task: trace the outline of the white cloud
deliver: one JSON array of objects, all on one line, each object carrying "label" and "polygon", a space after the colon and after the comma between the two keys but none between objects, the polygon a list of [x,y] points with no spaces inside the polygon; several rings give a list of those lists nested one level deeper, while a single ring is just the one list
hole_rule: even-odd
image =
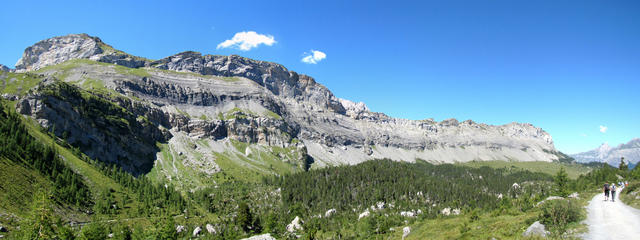
[{"label": "white cloud", "polygon": [[608,129],[608,127],[601,125],[599,126],[600,132],[605,133],[606,133],[606,132]]},{"label": "white cloud", "polygon": [[217,49],[226,48],[236,48],[242,51],[247,51],[257,47],[261,44],[268,45],[266,46],[271,46],[276,43],[273,36],[269,35],[259,34],[253,31],[246,31],[244,32],[239,32],[234,35],[232,39],[228,39],[217,45]]},{"label": "white cloud", "polygon": [[323,52],[315,50],[311,50],[311,53],[304,53],[305,56],[300,60],[303,62],[309,64],[316,64],[322,60],[326,58],[326,54]]},{"label": "white cloud", "polygon": [[587,134],[583,133],[581,133],[580,136],[585,137],[587,137]]}]

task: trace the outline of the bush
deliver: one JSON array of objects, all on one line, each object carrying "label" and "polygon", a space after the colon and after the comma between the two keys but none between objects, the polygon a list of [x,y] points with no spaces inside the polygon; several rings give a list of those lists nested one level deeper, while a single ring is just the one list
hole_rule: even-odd
[{"label": "bush", "polygon": [[574,200],[551,200],[544,203],[541,208],[542,209],[541,218],[542,223],[549,227],[550,229],[564,231],[564,230],[568,224],[580,221],[583,218],[580,205]]}]

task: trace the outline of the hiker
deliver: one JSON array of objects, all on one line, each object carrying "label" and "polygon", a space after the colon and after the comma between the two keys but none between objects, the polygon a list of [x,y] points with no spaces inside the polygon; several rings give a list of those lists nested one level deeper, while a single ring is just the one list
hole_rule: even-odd
[{"label": "hiker", "polygon": [[616,186],[613,182],[610,187],[611,197],[611,201],[614,202],[615,202]]},{"label": "hiker", "polygon": [[610,189],[609,188],[609,184],[607,183],[604,184],[604,189],[605,201],[607,201],[609,197],[609,193]]}]

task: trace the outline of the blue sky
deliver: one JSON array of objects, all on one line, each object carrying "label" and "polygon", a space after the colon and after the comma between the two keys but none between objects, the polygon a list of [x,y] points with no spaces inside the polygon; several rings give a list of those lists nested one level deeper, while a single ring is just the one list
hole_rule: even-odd
[{"label": "blue sky", "polygon": [[[105,1],[92,5],[84,1],[24,1],[4,2],[0,11],[0,63],[13,67],[26,47],[40,40],[59,35],[84,32],[99,37],[116,48],[135,55],[157,59],[188,50],[224,55],[233,54],[280,63],[291,70],[310,75],[333,91],[336,96],[366,103],[371,110],[402,118],[415,119],[433,118],[439,120],[450,118],[495,124],[503,124],[515,121],[531,123],[549,132],[553,136],[557,149],[569,153],[591,150],[604,142],[616,145],[640,136],[640,93],[640,1],[509,1],[284,1],[278,2],[256,1]],[[247,51],[232,47],[217,47],[237,33],[252,31],[274,40],[270,45],[261,44]],[[302,61],[313,50],[322,52],[327,57],[310,64]],[[600,131],[600,126],[608,127],[605,133]]]}]

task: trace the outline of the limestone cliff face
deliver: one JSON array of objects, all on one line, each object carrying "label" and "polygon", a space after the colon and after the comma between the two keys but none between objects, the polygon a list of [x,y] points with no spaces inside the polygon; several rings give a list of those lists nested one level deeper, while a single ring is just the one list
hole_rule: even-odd
[{"label": "limestone cliff face", "polygon": [[[530,124],[514,123],[498,126],[476,123],[470,120],[462,122],[452,119],[439,122],[428,120],[410,120],[393,118],[381,113],[371,112],[364,103],[356,103],[335,97],[329,90],[310,77],[293,72],[278,64],[235,56],[202,55],[195,52],[185,52],[155,61],[129,55],[113,49],[95,37],[81,34],[53,38],[39,42],[28,48],[16,66],[17,71],[33,71],[39,69],[44,76],[59,76],[60,69],[55,67],[41,69],[46,66],[55,66],[71,59],[88,59],[98,61],[94,63],[83,62],[66,71],[62,80],[80,85],[96,80],[107,89],[127,97],[133,103],[111,100],[117,104],[123,106],[135,115],[143,116],[160,129],[165,128],[173,132],[181,132],[192,138],[207,138],[217,140],[231,139],[252,144],[285,147],[296,146],[316,165],[353,164],[376,158],[387,158],[404,161],[419,159],[435,162],[490,160],[550,161],[558,159],[551,136],[541,129]],[[32,114],[37,111],[32,105],[31,114],[34,118],[54,124],[62,120],[52,115]]]}]

